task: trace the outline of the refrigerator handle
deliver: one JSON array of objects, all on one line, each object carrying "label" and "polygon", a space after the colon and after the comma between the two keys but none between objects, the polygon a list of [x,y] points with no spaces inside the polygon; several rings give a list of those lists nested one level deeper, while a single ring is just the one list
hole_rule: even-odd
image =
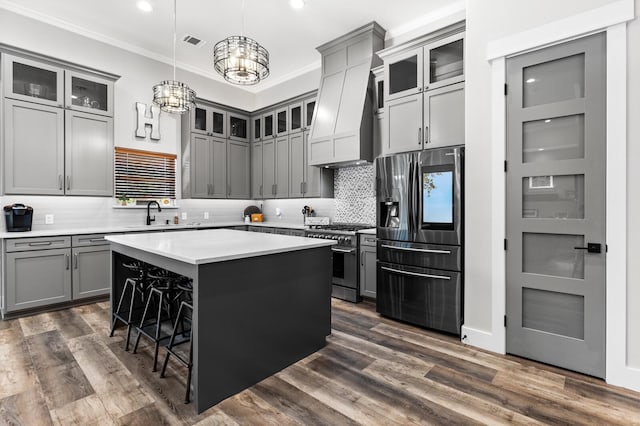
[{"label": "refrigerator handle", "polygon": [[408,208],[407,215],[407,221],[409,240],[413,240],[413,194],[413,168],[414,164],[413,161],[410,161],[409,166],[409,170],[407,187],[408,197],[407,204]]}]

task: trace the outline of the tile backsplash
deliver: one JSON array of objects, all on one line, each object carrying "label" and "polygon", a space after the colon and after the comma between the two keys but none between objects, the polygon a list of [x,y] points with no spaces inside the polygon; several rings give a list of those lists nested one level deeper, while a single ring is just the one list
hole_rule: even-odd
[{"label": "tile backsplash", "polygon": [[373,163],[361,166],[336,169],[334,179],[335,215],[334,222],[341,222],[371,224],[375,224],[376,205],[374,167]]}]

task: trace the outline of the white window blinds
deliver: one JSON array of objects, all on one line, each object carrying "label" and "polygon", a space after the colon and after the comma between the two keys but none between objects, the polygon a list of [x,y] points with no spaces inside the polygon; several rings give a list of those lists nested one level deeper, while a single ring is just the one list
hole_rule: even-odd
[{"label": "white window blinds", "polygon": [[167,198],[176,199],[176,185],[175,177],[176,169],[176,155],[115,147],[115,184],[116,198],[125,194],[129,198],[148,198],[152,199]]}]

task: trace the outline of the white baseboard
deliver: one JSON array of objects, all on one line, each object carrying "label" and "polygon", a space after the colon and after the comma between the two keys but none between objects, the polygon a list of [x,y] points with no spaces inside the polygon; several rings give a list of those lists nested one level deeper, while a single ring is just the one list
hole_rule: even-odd
[{"label": "white baseboard", "polygon": [[607,368],[606,377],[606,382],[611,385],[623,387],[640,393],[640,368],[628,367],[630,366],[621,367]]},{"label": "white baseboard", "polygon": [[504,339],[497,339],[495,335],[489,332],[472,328],[466,326],[462,326],[461,331],[461,341],[465,344],[501,354],[505,354],[504,345]]}]

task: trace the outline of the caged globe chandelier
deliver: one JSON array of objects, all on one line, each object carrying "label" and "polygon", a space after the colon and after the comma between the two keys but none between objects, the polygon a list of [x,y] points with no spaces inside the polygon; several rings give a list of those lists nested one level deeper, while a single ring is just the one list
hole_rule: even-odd
[{"label": "caged globe chandelier", "polygon": [[231,36],[217,43],[214,47],[214,69],[228,81],[234,84],[243,85],[253,85],[258,83],[269,75],[269,54],[267,50],[256,41],[243,35],[244,31],[244,18],[245,2],[242,0],[242,11],[241,36]]},{"label": "caged globe chandelier", "polygon": [[161,82],[153,87],[153,103],[159,106],[161,110],[170,113],[182,114],[188,112],[191,108],[195,107],[195,101],[196,93],[184,83],[176,81],[176,0],[173,0],[173,76],[173,80],[166,80]]}]

